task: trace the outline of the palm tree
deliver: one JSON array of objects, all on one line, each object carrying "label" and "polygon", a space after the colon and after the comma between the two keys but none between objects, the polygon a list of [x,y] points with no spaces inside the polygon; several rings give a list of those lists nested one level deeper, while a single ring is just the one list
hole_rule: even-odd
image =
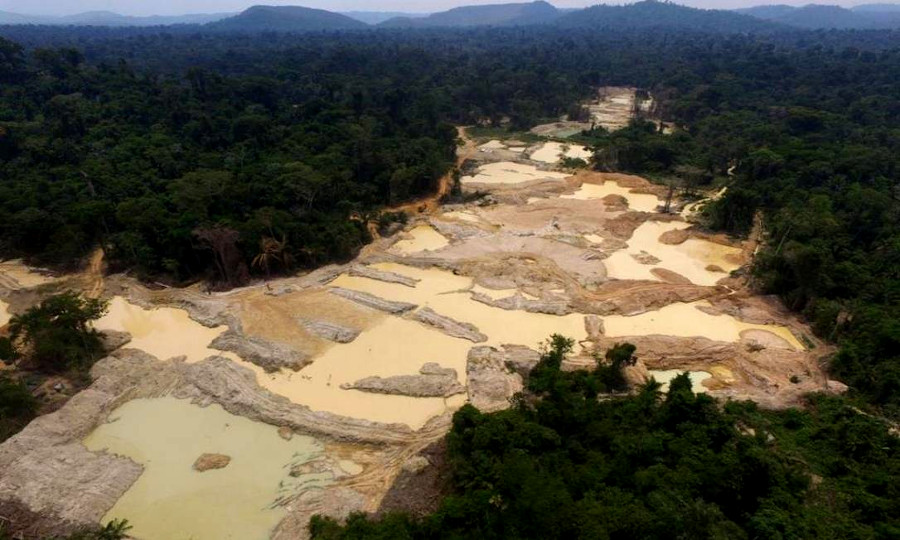
[{"label": "palm tree", "polygon": [[287,242],[284,235],[280,241],[272,237],[265,236],[260,239],[260,253],[252,260],[252,265],[265,271],[268,277],[270,275],[272,266],[276,263],[280,263],[285,268],[289,266],[292,262],[292,256],[287,250]]}]

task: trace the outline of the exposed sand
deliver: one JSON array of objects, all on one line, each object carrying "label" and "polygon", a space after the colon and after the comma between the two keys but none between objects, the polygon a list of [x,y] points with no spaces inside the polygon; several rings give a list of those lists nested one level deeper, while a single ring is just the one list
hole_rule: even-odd
[{"label": "exposed sand", "polygon": [[224,356],[236,359],[235,355],[209,348],[209,344],[227,329],[226,327],[208,328],[192,320],[186,311],[179,309],[166,307],[149,310],[130,303],[121,297],[116,297],[111,300],[108,313],[94,324],[95,329],[102,330],[124,331],[133,335],[128,347],[142,350],[161,359],[167,359],[179,356],[186,356],[188,362],[196,362],[215,355]]},{"label": "exposed sand", "polygon": [[11,316],[8,310],[8,304],[1,300],[0,301],[0,327],[7,325],[11,317]]},{"label": "exposed sand", "polygon": [[426,251],[432,251],[440,249],[448,245],[449,241],[429,225],[420,225],[407,232],[413,237],[410,239],[404,239],[397,242],[392,248],[394,252],[405,255]]},{"label": "exposed sand", "polygon": [[[669,383],[677,376],[685,372],[682,370],[650,370],[649,373],[656,381],[662,384],[661,392],[668,392]],[[692,389],[694,393],[705,393],[708,391],[703,382],[713,377],[710,373],[703,371],[692,371],[688,372],[692,385]]]},{"label": "exposed sand", "polygon": [[[677,245],[659,243],[659,236],[668,231],[689,228],[690,224],[683,222],[656,222],[648,221],[639,226],[628,241],[628,248],[616,252],[604,261],[609,276],[617,279],[640,280],[660,280],[650,271],[654,268],[663,268],[674,272],[686,278],[695,284],[711,286],[740,266],[738,262],[741,249],[693,238]],[[644,251],[660,260],[659,264],[642,264],[633,257]],[[706,270],[711,265],[720,267],[724,272]]]},{"label": "exposed sand", "polygon": [[466,211],[453,211],[451,212],[446,212],[440,216],[442,219],[445,218],[455,219],[472,223],[477,223],[482,220],[476,215],[470,212]]},{"label": "exposed sand", "polygon": [[658,206],[662,203],[656,196],[651,194],[637,193],[632,192],[631,188],[623,187],[613,181],[607,181],[602,184],[584,183],[573,195],[563,195],[559,198],[566,199],[574,199],[583,200],[602,199],[610,195],[618,195],[624,197],[628,202],[629,209],[642,212],[655,212]]},{"label": "exposed sand", "polygon": [[0,261],[0,287],[6,288],[10,290],[26,289],[54,282],[55,278],[40,273],[34,269],[23,264],[21,260]]},{"label": "exposed sand", "polygon": [[592,152],[583,146],[579,145],[567,145],[557,142],[547,142],[539,149],[531,154],[530,159],[536,161],[552,164],[559,162],[563,157],[567,158],[588,160],[593,156]]},{"label": "exposed sand", "polygon": [[[313,438],[296,435],[289,441],[280,438],[275,427],[230,414],[216,404],[203,408],[175,398],[135,399],[110,414],[109,422],[100,426],[83,441],[89,450],[105,450],[128,457],[146,467],[139,479],[104,517],[104,522],[114,519],[127,519],[132,528],[128,534],[145,540],[192,539],[265,539],[286,513],[285,508],[273,504],[280,498],[293,495],[301,488],[326,484],[328,476],[320,473],[294,478],[289,475],[291,465],[303,463],[321,454],[323,449]],[[231,457],[230,463],[222,469],[199,472],[192,469],[193,462],[203,453],[219,453]]]},{"label": "exposed sand", "polygon": [[511,162],[498,162],[484,165],[479,168],[477,174],[473,176],[465,176],[460,179],[462,184],[513,184],[541,180],[562,180],[570,176],[563,173],[547,171],[542,171],[533,166]]},{"label": "exposed sand", "polygon": [[664,335],[684,337],[705,337],[712,340],[731,342],[741,341],[743,331],[751,330],[763,331],[780,337],[797,350],[804,350],[804,346],[799,341],[786,327],[782,326],[753,324],[740,321],[728,315],[711,315],[697,308],[703,306],[709,307],[709,303],[701,301],[689,304],[683,303],[671,304],[659,310],[632,316],[611,316],[603,318],[607,336],[614,337],[653,335]]},{"label": "exposed sand", "polygon": [[478,149],[483,151],[488,150],[497,150],[506,148],[505,144],[498,140],[495,139],[479,146],[478,145]]}]

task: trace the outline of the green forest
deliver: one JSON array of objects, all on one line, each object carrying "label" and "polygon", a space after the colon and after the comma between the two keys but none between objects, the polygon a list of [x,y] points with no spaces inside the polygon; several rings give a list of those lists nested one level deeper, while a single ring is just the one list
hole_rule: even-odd
[{"label": "green forest", "polygon": [[652,380],[631,397],[598,400],[599,393],[610,390],[607,380],[618,356],[630,356],[634,346],[606,356],[593,371],[563,372],[559,366],[575,342],[555,335],[530,377],[528,388],[511,410],[485,415],[468,404],[456,413],[448,440],[451,490],[437,512],[420,519],[393,513],[374,521],[359,513],[342,526],[330,519],[314,518],[309,528],[318,540],[468,538],[601,539],[702,539],[803,538],[834,539],[895,538],[900,532],[900,442],[880,420],[856,412],[836,398],[813,397],[806,411],[763,412],[750,402],[729,402],[723,408],[707,395],[693,393],[687,373],[674,378],[664,398]]},{"label": "green forest", "polygon": [[[453,486],[438,512],[428,516],[353,517],[346,526],[318,518],[310,527],[317,538],[900,538],[900,461],[895,424],[900,416],[900,50],[896,31],[788,32],[759,36],[681,32],[530,29],[422,30],[251,36],[72,28],[58,31],[2,29],[0,41],[0,258],[17,257],[56,268],[74,265],[99,245],[106,250],[112,268],[179,285],[203,279],[225,289],[256,277],[348,259],[369,240],[366,223],[388,207],[429,193],[453,166],[458,125],[480,125],[517,132],[577,108],[600,85],[628,85],[647,90],[657,99],[659,118],[678,127],[671,135],[640,119],[615,134],[596,129],[576,137],[594,148],[593,168],[640,174],[693,189],[728,186],[725,196],[704,210],[710,228],[744,236],[760,216],[768,241],[752,268],[756,285],[808,319],[818,335],[839,345],[830,373],[852,388],[847,398],[809,397],[807,409],[766,413],[747,403],[722,404],[692,392],[687,377],[676,380],[664,398],[652,384],[630,397],[597,400],[598,394],[618,389],[616,354],[590,372],[562,373],[557,365],[569,349],[566,339],[555,337],[517,406],[508,411],[485,415],[467,406],[458,413],[448,440]],[[27,399],[11,388],[8,407]]]}]

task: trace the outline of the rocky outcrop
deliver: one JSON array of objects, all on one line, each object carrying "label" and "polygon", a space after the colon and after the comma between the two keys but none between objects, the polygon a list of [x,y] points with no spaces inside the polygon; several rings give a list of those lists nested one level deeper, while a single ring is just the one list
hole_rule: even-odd
[{"label": "rocky outcrop", "polygon": [[487,341],[487,336],[480,332],[477,327],[469,323],[461,322],[455,320],[449,317],[438,314],[430,308],[425,307],[415,312],[412,316],[415,320],[436,328],[450,336],[469,340],[475,343],[481,343]]},{"label": "rocky outcrop", "polygon": [[222,469],[229,465],[231,457],[223,454],[209,453],[205,453],[197,458],[192,467],[196,472],[204,472],[210,470]]},{"label": "rocky outcrop", "polygon": [[219,350],[233,352],[245,360],[261,367],[268,372],[274,372],[286,368],[297,371],[309,364],[311,360],[305,354],[285,345],[269,341],[261,338],[244,336],[233,331],[227,331],[215,339],[210,346]]},{"label": "rocky outcrop", "polygon": [[689,230],[684,229],[673,229],[675,230],[670,230],[663,233],[659,236],[658,241],[663,244],[672,245],[678,245],[684,243],[690,236]]},{"label": "rocky outcrop", "polygon": [[662,261],[655,256],[645,251],[642,251],[636,254],[631,254],[632,258],[639,263],[645,265],[654,265],[658,264]]},{"label": "rocky outcrop", "polygon": [[354,265],[349,271],[349,275],[358,277],[362,277],[376,280],[388,283],[392,283],[404,285],[410,287],[415,287],[420,280],[418,279],[392,272],[379,270],[366,265]]},{"label": "rocky outcrop", "polygon": [[132,339],[132,335],[127,332],[122,332],[111,330],[107,330],[100,332],[100,339],[104,350],[108,353],[119,349],[129,343]]},{"label": "rocky outcrop", "polygon": [[650,373],[646,366],[641,359],[638,358],[633,365],[625,366],[623,369],[623,376],[630,388],[635,388],[644,384],[650,379]]},{"label": "rocky outcrop", "polygon": [[605,327],[602,318],[596,315],[587,315],[585,318],[585,329],[589,340],[590,339],[596,339],[605,334]]},{"label": "rocky outcrop", "polygon": [[539,313],[557,315],[564,315],[571,312],[567,301],[563,298],[543,300],[545,299],[530,299],[518,293],[509,297],[498,299],[494,299],[485,294],[472,292],[471,298],[474,300],[490,306],[508,310],[521,310],[533,313]]},{"label": "rocky outcrop", "polygon": [[427,458],[420,456],[414,456],[407,460],[401,467],[402,471],[413,474],[419,474],[431,465]]},{"label": "rocky outcrop", "polygon": [[520,345],[507,345],[502,346],[504,354],[504,362],[507,368],[513,372],[519,374],[522,379],[525,379],[540,360],[540,354],[536,351],[528,347]]},{"label": "rocky outcrop", "polygon": [[649,272],[662,281],[670,284],[681,285],[691,285],[692,283],[689,279],[673,271],[663,268],[653,268]]},{"label": "rocky outcrop", "polygon": [[401,314],[412,310],[418,307],[414,304],[387,300],[364,292],[356,291],[333,286],[329,291],[333,294],[345,298],[361,305],[392,314]]},{"label": "rocky outcrop", "polygon": [[503,352],[491,347],[474,347],[469,351],[467,362],[468,396],[470,403],[483,412],[492,412],[508,408],[512,397],[523,389],[523,382],[521,376],[506,366],[507,357]]},{"label": "rocky outcrop", "polygon": [[353,389],[367,392],[415,397],[447,397],[465,392],[465,388],[458,382],[456,370],[444,368],[435,363],[428,363],[423,365],[418,375],[406,375],[387,377],[368,377],[350,384],[340,386],[345,389]]},{"label": "rocky outcrop", "polygon": [[305,329],[312,334],[323,339],[339,343],[349,343],[355,340],[359,335],[361,331],[356,329],[350,328],[324,321],[299,318],[298,320]]}]

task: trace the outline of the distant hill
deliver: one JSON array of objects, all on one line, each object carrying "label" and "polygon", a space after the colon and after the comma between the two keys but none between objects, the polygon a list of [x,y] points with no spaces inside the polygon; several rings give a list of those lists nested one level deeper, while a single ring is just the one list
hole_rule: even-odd
[{"label": "distant hill", "polygon": [[855,12],[868,13],[900,13],[900,4],[896,3],[874,3],[872,4],[863,4],[852,7],[851,10]]},{"label": "distant hill", "polygon": [[784,6],[758,6],[734,11],[766,20],[799,28],[812,29],[873,29],[900,28],[900,5],[892,4],[873,4],[863,5],[848,9],[834,5],[825,5],[811,4],[800,7]]},{"label": "distant hill", "polygon": [[66,16],[38,16],[0,11],[0,25],[24,25],[31,24],[35,25],[78,26],[95,26],[128,27],[191,24],[203,24],[223,19],[233,15],[229,13],[207,14],[195,14],[172,16],[151,16],[145,17],[127,16],[111,12],[102,11],[88,12]]},{"label": "distant hill", "polygon": [[430,14],[424,13],[385,12],[375,11],[351,11],[347,12],[341,12],[341,14],[365,23],[371,25],[376,25],[391,19],[404,18],[414,19],[427,17]]},{"label": "distant hill", "polygon": [[775,4],[773,5],[763,5],[746,8],[736,9],[734,10],[735,12],[763,19],[773,20],[788,14],[798,9],[794,6],[779,4]]},{"label": "distant hill", "polygon": [[423,18],[415,18],[403,17],[391,19],[384,22],[378,26],[395,28],[410,27],[420,28],[425,27],[463,27],[486,26],[522,26],[548,23],[558,18],[562,14],[554,6],[544,1],[536,1],[528,3],[466,6],[456,8],[443,12],[435,13]]},{"label": "distant hill", "polygon": [[672,3],[653,0],[645,0],[628,5],[598,5],[562,16],[555,22],[560,27],[582,27],[620,29],[645,28],[661,28],[729,33],[758,33],[769,32],[780,29],[779,25],[754,17],[729,11],[697,9]]},{"label": "distant hill", "polygon": [[370,26],[365,23],[344,15],[324,10],[295,6],[260,6],[252,7],[235,16],[216,22],[208,24],[206,28],[211,30],[226,31],[242,31],[255,32],[262,31],[303,32],[329,30],[362,29]]}]

